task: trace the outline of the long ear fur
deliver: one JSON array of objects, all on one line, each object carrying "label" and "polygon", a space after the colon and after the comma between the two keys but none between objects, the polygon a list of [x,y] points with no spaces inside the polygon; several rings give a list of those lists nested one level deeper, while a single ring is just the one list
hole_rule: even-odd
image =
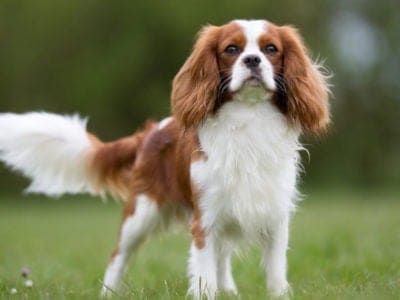
[{"label": "long ear fur", "polygon": [[300,36],[295,28],[288,26],[282,26],[280,30],[283,46],[283,74],[286,91],[287,111],[288,116],[293,122],[301,125],[303,131],[316,134],[323,132],[326,128],[330,121],[328,100],[330,91],[327,81],[327,76],[320,72],[321,67],[316,63],[311,60]]},{"label": "long ear fur", "polygon": [[215,104],[216,95],[219,83],[219,72],[216,52],[219,27],[213,26],[206,26],[200,31],[192,52],[176,76],[173,81],[171,100],[173,114],[181,125],[187,128],[198,126],[207,114],[212,112]]}]

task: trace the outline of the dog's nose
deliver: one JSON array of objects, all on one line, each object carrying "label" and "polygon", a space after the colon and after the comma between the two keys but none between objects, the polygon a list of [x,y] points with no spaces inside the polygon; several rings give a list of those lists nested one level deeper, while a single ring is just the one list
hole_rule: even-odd
[{"label": "dog's nose", "polygon": [[252,69],[256,68],[260,64],[261,60],[259,56],[255,55],[250,55],[243,58],[244,65],[245,64],[248,68]]}]

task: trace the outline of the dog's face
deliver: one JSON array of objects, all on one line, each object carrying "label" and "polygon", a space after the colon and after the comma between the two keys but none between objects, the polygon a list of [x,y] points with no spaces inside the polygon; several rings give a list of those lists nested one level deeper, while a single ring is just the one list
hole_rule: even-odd
[{"label": "dog's face", "polygon": [[[267,25],[265,21],[255,21],[250,23],[243,21],[239,21],[226,25],[222,33],[223,38],[218,44],[217,49],[218,60],[223,78],[227,78],[228,92],[235,93],[241,90],[244,86],[248,86],[264,88],[267,93],[275,91],[276,87],[273,70],[279,66],[278,47],[281,47],[280,42],[275,33],[267,30]],[[275,68],[274,63],[278,64]]]},{"label": "dog's face", "polygon": [[214,113],[226,102],[238,99],[242,101],[273,101],[290,122],[306,131],[317,133],[323,130],[329,122],[328,95],[329,89],[324,76],[319,70],[319,66],[312,62],[302,41],[296,30],[289,26],[278,26],[263,20],[251,21],[237,20],[222,26],[206,26],[200,32],[191,54],[173,81],[172,100],[172,107],[174,115],[184,127],[197,127],[207,115]]}]

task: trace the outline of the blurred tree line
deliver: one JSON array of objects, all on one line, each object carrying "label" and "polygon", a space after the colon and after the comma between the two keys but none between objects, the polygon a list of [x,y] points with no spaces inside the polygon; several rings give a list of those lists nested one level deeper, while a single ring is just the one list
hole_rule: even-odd
[{"label": "blurred tree line", "polygon": [[[327,137],[303,139],[311,153],[311,162],[304,158],[306,174],[303,180],[308,184],[338,184],[368,186],[375,185],[396,185],[400,180],[400,83],[400,13],[398,1],[346,0],[307,1],[303,0],[268,1],[251,0],[243,1],[210,0],[196,1],[135,1],[19,0],[0,0],[0,111],[22,112],[36,110],[43,110],[61,113],[79,113],[90,118],[89,129],[107,141],[129,134],[147,118],[162,118],[170,113],[169,94],[172,79],[190,52],[194,37],[201,26],[209,23],[219,25],[236,18],[262,18],[281,24],[293,24],[300,29],[315,58],[323,59],[334,75],[332,79],[333,98],[331,102],[334,124]],[[4,189],[17,180],[2,168],[0,172],[0,187]]]}]

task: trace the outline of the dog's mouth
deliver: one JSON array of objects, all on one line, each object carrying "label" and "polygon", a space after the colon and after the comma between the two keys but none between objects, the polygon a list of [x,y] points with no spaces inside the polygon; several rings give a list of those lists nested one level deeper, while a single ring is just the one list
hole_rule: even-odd
[{"label": "dog's mouth", "polygon": [[260,75],[256,74],[252,74],[244,81],[241,89],[246,88],[251,88],[256,89],[258,88],[269,94],[274,92],[274,90],[268,87]]},{"label": "dog's mouth", "polygon": [[261,77],[258,75],[252,75],[247,79],[245,80],[244,85],[244,86],[259,87],[264,87],[264,84]]},{"label": "dog's mouth", "polygon": [[264,101],[270,98],[274,92],[273,88],[269,87],[266,81],[261,74],[261,72],[252,72],[242,79],[241,86],[233,90],[229,89],[230,96],[238,98],[245,102],[255,102]]},{"label": "dog's mouth", "polygon": [[271,98],[272,91],[266,87],[264,83],[258,78],[248,78],[242,86],[235,94],[236,99],[241,102],[250,103],[255,103],[264,102]]}]

